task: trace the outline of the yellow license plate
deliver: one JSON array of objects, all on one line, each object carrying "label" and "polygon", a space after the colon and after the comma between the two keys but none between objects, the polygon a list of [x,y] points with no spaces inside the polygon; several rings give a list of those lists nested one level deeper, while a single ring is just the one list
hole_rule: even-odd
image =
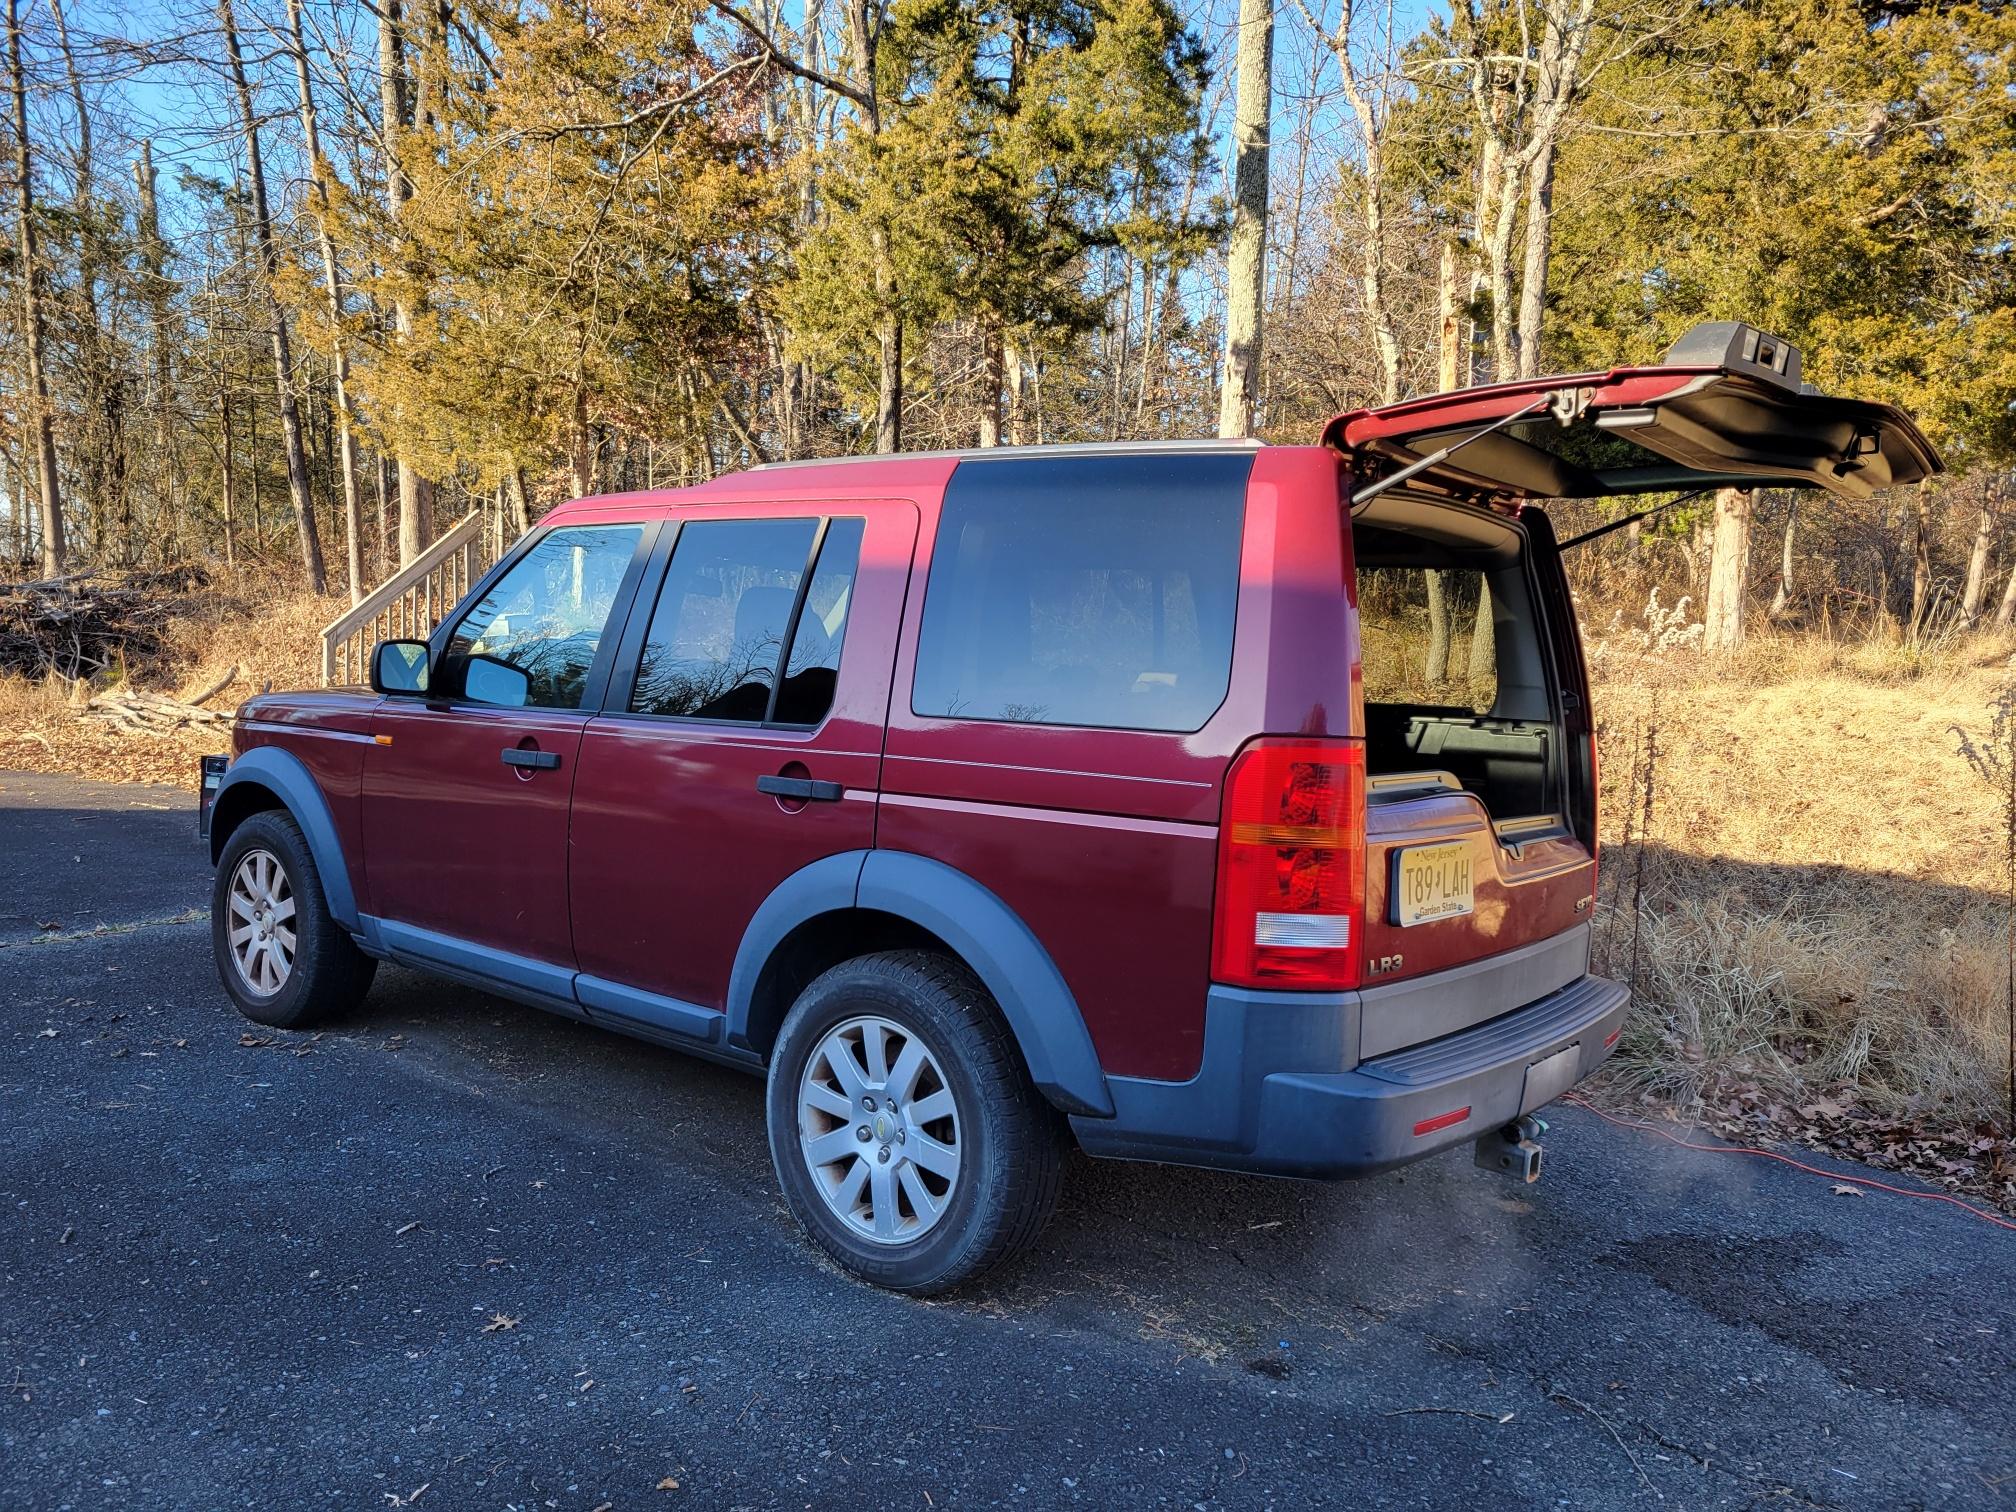
[{"label": "yellow license plate", "polygon": [[1393,922],[1403,927],[1470,914],[1474,907],[1472,851],[1467,841],[1403,848],[1397,852],[1393,885]]}]

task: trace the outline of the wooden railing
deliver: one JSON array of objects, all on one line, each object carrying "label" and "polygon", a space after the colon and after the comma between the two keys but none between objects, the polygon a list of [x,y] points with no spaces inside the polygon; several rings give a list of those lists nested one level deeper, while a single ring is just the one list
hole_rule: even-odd
[{"label": "wooden railing", "polygon": [[371,653],[378,641],[388,639],[424,639],[462,598],[487,566],[484,523],[480,510],[464,516],[408,565],[322,631],[322,672],[324,686],[368,682]]}]

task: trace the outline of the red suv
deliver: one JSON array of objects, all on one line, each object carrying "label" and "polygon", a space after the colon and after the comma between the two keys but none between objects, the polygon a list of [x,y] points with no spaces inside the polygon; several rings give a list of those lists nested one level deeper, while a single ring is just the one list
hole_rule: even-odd
[{"label": "red suv", "polygon": [[1554,532],[1529,501],[1757,482],[1861,494],[1935,472],[1938,459],[1904,414],[1803,388],[1795,352],[1744,326],[1697,330],[1659,366],[1469,390],[1339,417],[1313,447],[1190,442],[878,457],[766,466],[687,489],[580,499],[545,516],[426,641],[381,642],[371,688],[260,696],[240,710],[231,765],[206,796],[216,954],[225,989],[253,1020],[292,1027],[354,1005],[387,959],[766,1075],[769,1143],[791,1209],[842,1266],[916,1293],[948,1288],[1031,1242],[1056,1200],[1064,1129],[1089,1153],[1309,1177],[1362,1175],[1475,1140],[1487,1162],[1535,1172],[1529,1115],[1592,1072],[1618,1040],[1628,994],[1588,971],[1596,875],[1596,779],[1588,682]]}]

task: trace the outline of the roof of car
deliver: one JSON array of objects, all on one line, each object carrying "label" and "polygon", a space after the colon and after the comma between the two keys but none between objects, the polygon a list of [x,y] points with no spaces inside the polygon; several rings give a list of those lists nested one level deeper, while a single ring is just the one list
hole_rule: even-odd
[{"label": "roof of car", "polygon": [[1265,443],[1255,439],[1192,438],[1183,439],[1007,446],[790,460],[766,463],[748,471],[771,472],[791,468],[820,467],[906,460],[1002,460],[1018,458],[1054,458],[1079,456],[1148,455],[1228,450],[1259,450]]},{"label": "roof of car", "polygon": [[892,489],[941,489],[961,463],[1011,460],[1257,452],[1265,445],[1257,440],[1201,438],[1192,440],[1115,442],[858,455],[774,462],[726,473],[693,485],[590,496],[565,502],[543,518],[602,509],[700,504],[736,499],[776,498],[782,489],[788,494],[802,490],[835,499],[887,497]]}]

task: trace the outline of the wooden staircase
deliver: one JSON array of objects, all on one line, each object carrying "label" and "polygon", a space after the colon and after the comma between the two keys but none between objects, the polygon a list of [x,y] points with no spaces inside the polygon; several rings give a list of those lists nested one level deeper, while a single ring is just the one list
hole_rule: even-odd
[{"label": "wooden staircase", "polygon": [[407,566],[373,591],[352,609],[322,630],[322,679],[324,687],[368,682],[371,655],[378,641],[390,639],[426,639],[493,561],[481,510],[467,513]]}]

